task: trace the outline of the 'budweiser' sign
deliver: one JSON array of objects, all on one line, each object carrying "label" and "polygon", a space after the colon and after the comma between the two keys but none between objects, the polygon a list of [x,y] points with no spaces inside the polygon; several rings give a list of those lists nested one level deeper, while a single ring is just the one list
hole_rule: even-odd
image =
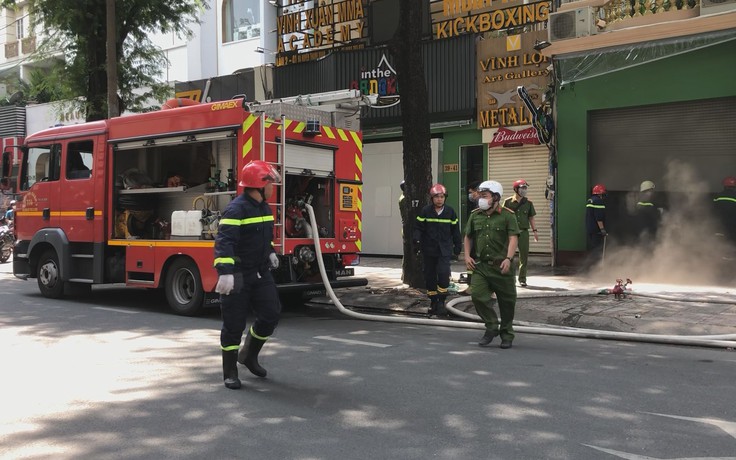
[{"label": "'budweiser' sign", "polygon": [[488,147],[495,147],[507,145],[514,145],[531,144],[536,145],[540,144],[534,127],[530,127],[522,130],[516,131],[504,127],[500,127],[494,135]]}]

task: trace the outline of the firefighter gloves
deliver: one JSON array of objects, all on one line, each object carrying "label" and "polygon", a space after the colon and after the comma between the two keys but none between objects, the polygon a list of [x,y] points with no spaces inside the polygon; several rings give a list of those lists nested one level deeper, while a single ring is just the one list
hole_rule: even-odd
[{"label": "firefighter gloves", "polygon": [[215,288],[215,292],[224,295],[229,295],[233,291],[234,287],[234,275],[230,274],[225,275],[221,275],[219,276],[217,284]]}]

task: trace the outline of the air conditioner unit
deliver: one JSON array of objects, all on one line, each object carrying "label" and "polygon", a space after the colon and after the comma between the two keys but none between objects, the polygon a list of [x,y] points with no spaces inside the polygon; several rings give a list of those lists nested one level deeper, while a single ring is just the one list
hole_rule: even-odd
[{"label": "air conditioner unit", "polygon": [[700,16],[730,11],[736,11],[736,0],[701,0],[700,11]]},{"label": "air conditioner unit", "polygon": [[593,35],[598,33],[598,29],[596,25],[596,19],[595,10],[591,7],[588,6],[549,14],[548,39],[550,42],[568,39],[577,38]]}]

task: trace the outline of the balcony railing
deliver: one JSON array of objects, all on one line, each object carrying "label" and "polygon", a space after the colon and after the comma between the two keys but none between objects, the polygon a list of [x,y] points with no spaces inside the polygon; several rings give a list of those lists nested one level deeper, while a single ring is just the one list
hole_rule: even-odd
[{"label": "balcony railing", "polygon": [[5,44],[5,59],[16,58],[18,55],[19,48],[17,40],[12,42],[8,43]]},{"label": "balcony railing", "polygon": [[[607,22],[607,28],[620,28],[640,25],[641,22],[650,23],[663,21],[668,19],[663,16],[667,13],[673,13],[677,11],[684,12],[694,9],[700,5],[700,0],[611,0],[599,8],[599,17],[601,17]],[[636,20],[639,18],[653,15],[664,15],[659,18],[652,18],[648,21]]]},{"label": "balcony railing", "polygon": [[21,40],[21,50],[22,54],[30,54],[36,50],[36,36],[29,36]]}]

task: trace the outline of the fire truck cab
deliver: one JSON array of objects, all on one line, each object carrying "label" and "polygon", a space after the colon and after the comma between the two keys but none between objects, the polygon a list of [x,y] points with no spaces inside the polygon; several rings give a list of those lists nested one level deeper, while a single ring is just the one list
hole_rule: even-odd
[{"label": "fire truck cab", "polygon": [[[95,284],[119,283],[138,288],[163,288],[169,305],[177,314],[195,315],[205,306],[219,304],[219,296],[213,292],[218,278],[213,266],[214,245],[220,213],[240,191],[237,186],[240,170],[250,161],[260,159],[275,165],[283,177],[270,201],[275,220],[274,246],[282,264],[274,274],[281,291],[301,294],[305,299],[325,292],[317,264],[314,237],[305,204],[311,204],[330,285],[334,287],[362,286],[368,281],[354,276],[352,265],[358,265],[361,240],[362,141],[360,132],[341,126],[355,121],[340,115],[339,110],[321,110],[292,103],[276,102],[249,104],[235,99],[203,104],[168,103],[158,111],[69,126],[51,128],[26,137],[18,183],[21,196],[16,206],[16,245],[13,258],[13,273],[21,279],[35,278],[42,295],[51,298],[87,291]],[[360,99],[358,92],[340,95],[348,102]]]}]

